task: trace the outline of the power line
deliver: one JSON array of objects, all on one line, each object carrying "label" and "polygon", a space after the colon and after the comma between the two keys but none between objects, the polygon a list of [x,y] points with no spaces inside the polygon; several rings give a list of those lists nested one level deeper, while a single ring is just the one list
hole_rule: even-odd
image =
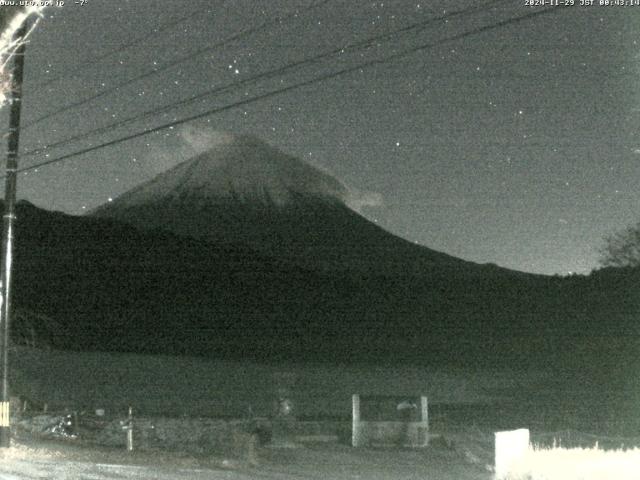
[{"label": "power line", "polygon": [[97,145],[89,147],[17,170],[23,172],[64,161],[84,154],[170,128],[244,105],[276,96],[294,90],[332,79],[343,75],[400,59],[419,51],[426,50],[454,41],[535,18],[568,7],[558,6],[534,11],[525,15],[501,21],[493,24],[480,27],[433,42],[414,47],[405,51],[390,55],[384,58],[374,60],[358,65],[349,67],[273,91],[259,95],[178,120],[167,123]]},{"label": "power line", "polygon": [[[261,30],[290,19],[299,14],[297,9],[282,17],[278,17],[254,27],[244,30],[210,46],[200,49],[185,57],[167,63],[146,73],[139,75],[113,87],[104,90],[94,95],[78,101],[70,103],[65,106],[47,113],[35,120],[25,125],[23,128],[28,128],[52,117],[88,103],[141,80],[164,72],[176,66],[191,60],[203,54],[217,49],[242,38],[254,34]],[[332,0],[322,0],[308,7],[303,13],[316,9]],[[190,15],[181,21],[191,17]]]},{"label": "power line", "polygon": [[494,24],[476,28],[438,41],[425,44],[379,59],[374,60],[350,67],[273,91],[236,102],[225,106],[212,109],[202,113],[171,122],[98,145],[90,147],[21,169],[20,172],[30,170],[61,161],[109,146],[127,141],[192,121],[196,120],[240,106],[275,96],[293,90],[331,79],[356,71],[394,61],[420,51],[432,48],[473,35],[530,19],[564,7],[554,7],[541,10],[537,10],[526,15],[501,21]]},{"label": "power line", "polygon": [[[510,0],[492,0],[481,5],[448,13],[435,18],[431,18],[360,41],[343,47],[339,47],[327,52],[258,74],[236,82],[212,89],[180,101],[163,106],[93,130],[85,132],[40,148],[23,153],[23,156],[34,155],[48,149],[58,147],[76,140],[124,126],[140,119],[161,113],[196,101],[211,95],[219,94],[232,89],[264,79],[269,79],[305,65],[314,63],[350,51],[354,51],[371,46],[382,40],[419,28],[423,28],[429,24],[478,11],[499,3],[504,3]],[[41,120],[40,119],[26,126],[25,129]]]},{"label": "power line", "polygon": [[[181,23],[194,17],[203,15],[199,10],[194,13],[166,23],[148,33],[138,37],[117,48],[97,57],[78,64],[69,68],[73,71],[73,76],[77,76],[78,72],[98,63],[104,59],[138,45],[146,40]],[[63,74],[36,85],[36,88],[42,88],[70,76],[69,74]]]}]

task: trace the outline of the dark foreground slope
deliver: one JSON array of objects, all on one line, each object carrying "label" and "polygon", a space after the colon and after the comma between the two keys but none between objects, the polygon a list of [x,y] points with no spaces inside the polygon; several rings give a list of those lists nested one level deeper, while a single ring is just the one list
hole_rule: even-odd
[{"label": "dark foreground slope", "polygon": [[288,326],[278,339],[294,338],[285,351],[305,351],[307,345],[321,357],[336,355],[347,358],[352,354],[360,358],[404,358],[464,362],[468,359],[503,362],[515,359],[526,362],[571,361],[575,363],[605,350],[607,362],[634,346],[638,305],[637,271],[603,271],[591,276],[566,279],[529,275],[492,266],[474,264],[406,241],[378,227],[349,208],[354,192],[333,177],[254,138],[224,134],[223,141],[92,212],[94,217],[116,219],[147,231],[158,228],[205,242],[245,244],[269,258],[302,268],[310,289],[302,296],[276,296],[258,316],[273,312],[272,322]]},{"label": "dark foreground slope", "polygon": [[84,217],[48,212],[23,202],[18,212],[15,299],[20,310],[35,313],[16,322],[16,338],[29,338],[29,329],[36,331],[40,342],[67,349],[166,353],[263,360],[404,362],[475,364],[597,362],[620,364],[636,347],[639,271],[606,270],[590,276],[565,279],[531,275],[466,261],[405,241],[378,227],[349,208],[354,193],[337,179],[252,137],[225,135],[211,149],[170,169]]},{"label": "dark foreground slope", "polygon": [[241,244],[222,244],[178,236],[159,230],[144,232],[111,220],[52,213],[21,202],[18,210],[15,296],[16,307],[45,314],[60,326],[41,342],[65,349],[126,351],[199,355],[218,358],[250,358],[259,360],[413,362],[421,363],[500,364],[507,362],[537,363],[569,360],[580,362],[595,355],[607,362],[618,362],[635,344],[639,306],[637,288],[640,277],[637,271],[605,271],[591,276],[565,279],[516,274],[492,267],[463,268],[432,268],[419,273],[362,275],[314,271],[266,257]]}]

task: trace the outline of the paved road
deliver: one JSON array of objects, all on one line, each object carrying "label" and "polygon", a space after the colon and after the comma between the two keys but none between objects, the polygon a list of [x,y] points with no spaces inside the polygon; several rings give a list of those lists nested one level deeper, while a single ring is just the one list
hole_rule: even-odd
[{"label": "paved road", "polygon": [[110,464],[97,464],[85,462],[69,461],[16,460],[0,466],[0,480],[43,480],[47,479],[58,480],[120,480],[124,479],[143,480],[167,480],[171,479],[216,480],[247,480],[254,477],[235,471],[216,470],[189,468],[175,468]]},{"label": "paved road", "polygon": [[404,449],[354,449],[348,446],[333,444],[306,445],[298,448],[261,448],[257,465],[251,465],[246,462],[232,460],[186,457],[164,452],[136,452],[129,454],[121,450],[84,449],[70,448],[54,449],[32,445],[27,446],[18,445],[0,453],[0,480],[121,480],[125,479],[142,480],[167,480],[172,479],[207,480],[438,480],[488,480],[493,477],[483,466],[466,460],[457,452],[440,448],[430,448],[418,450]]}]

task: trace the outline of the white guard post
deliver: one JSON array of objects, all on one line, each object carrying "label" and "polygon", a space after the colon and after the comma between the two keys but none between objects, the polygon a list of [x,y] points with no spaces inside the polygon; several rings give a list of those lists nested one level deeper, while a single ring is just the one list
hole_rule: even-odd
[{"label": "white guard post", "polygon": [[512,470],[526,454],[529,448],[530,434],[528,429],[517,429],[519,430],[495,432],[495,479],[499,480],[508,478]]}]

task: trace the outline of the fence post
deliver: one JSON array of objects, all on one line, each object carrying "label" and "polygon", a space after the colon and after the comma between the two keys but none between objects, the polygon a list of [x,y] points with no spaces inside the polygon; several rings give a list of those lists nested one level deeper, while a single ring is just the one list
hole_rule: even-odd
[{"label": "fence post", "polygon": [[133,444],[133,411],[131,406],[130,405],[128,413],[127,426],[127,451],[131,452],[134,449]]},{"label": "fence post", "polygon": [[352,397],[352,447],[359,447],[361,443],[360,426],[360,398],[359,394],[353,394]]},{"label": "fence post", "polygon": [[426,396],[420,396],[421,404],[421,418],[422,426],[418,427],[419,431],[417,442],[418,445],[423,446],[427,446],[429,442],[429,425],[428,404],[428,400]]}]

